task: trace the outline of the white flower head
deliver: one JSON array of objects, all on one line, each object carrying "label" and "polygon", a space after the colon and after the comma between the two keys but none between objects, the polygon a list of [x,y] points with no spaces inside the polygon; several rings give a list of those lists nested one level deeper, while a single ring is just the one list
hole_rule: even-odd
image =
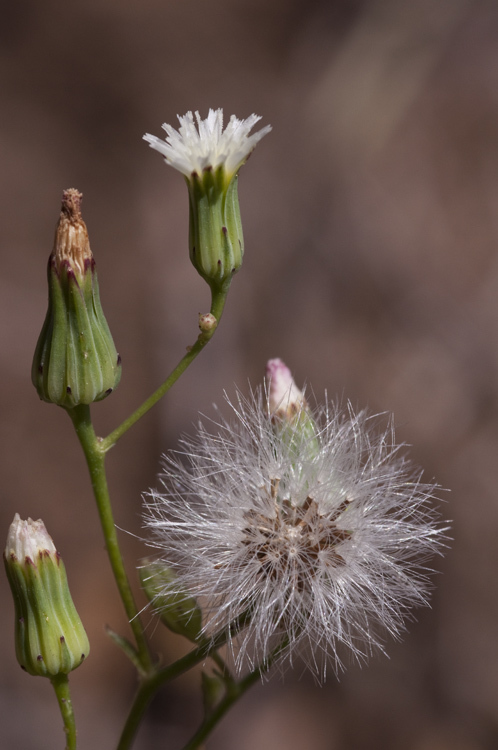
[{"label": "white flower head", "polygon": [[228,181],[237,172],[260,140],[272,129],[269,124],[254,134],[248,135],[261,117],[253,114],[244,120],[239,120],[235,115],[231,116],[228,124],[223,131],[223,109],[214,110],[210,109],[206,119],[201,118],[199,112],[195,111],[195,122],[193,113],[189,111],[183,116],[178,116],[180,126],[178,130],[166,123],[162,126],[167,134],[165,140],[149,134],[144,135],[144,139],[149,142],[150,146],[161,153],[165,158],[166,162],[189,178],[194,173],[200,176],[205,169],[217,170],[220,166],[225,168]]},{"label": "white flower head", "polygon": [[[299,655],[320,682],[325,679],[327,663],[338,673],[348,653],[361,662],[377,649],[383,649],[385,635],[399,636],[411,607],[428,603],[427,561],[440,547],[445,535],[430,504],[437,485],[425,484],[394,443],[393,427],[377,431],[378,419],[331,403],[312,412],[316,427],[311,450],[304,445],[301,459],[295,446],[307,439],[301,432],[295,440],[283,439],[272,426],[268,397],[261,389],[245,400],[239,393],[232,406],[234,422],[218,417],[208,429],[200,422],[196,437],[183,439],[181,451],[164,457],[163,489],[149,493],[145,506],[145,524],[152,531],[151,545],[159,549],[164,564],[176,572],[179,588],[197,597],[204,613],[203,631],[208,637],[223,631],[231,635],[230,625],[246,613],[250,623],[230,642],[238,671],[266,662],[277,645],[285,644],[278,658],[282,665]],[[289,429],[302,430],[299,418]]]},{"label": "white flower head", "polygon": [[26,520],[22,520],[17,512],[9,529],[6,546],[4,554],[7,560],[14,554],[15,559],[24,564],[27,557],[35,564],[40,554],[45,552],[56,554],[56,549],[52,539],[48,533],[43,521],[39,518],[36,522],[30,518]]}]

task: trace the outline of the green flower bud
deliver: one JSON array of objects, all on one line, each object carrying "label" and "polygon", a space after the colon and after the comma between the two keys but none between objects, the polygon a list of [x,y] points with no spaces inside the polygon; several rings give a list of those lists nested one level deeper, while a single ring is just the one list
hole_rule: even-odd
[{"label": "green flower bud", "polygon": [[305,455],[311,460],[316,457],[319,450],[319,444],[316,425],[303,393],[296,385],[289,369],[281,359],[272,359],[267,362],[266,371],[266,378],[268,398],[268,407],[275,434],[293,449],[297,457],[302,460]]},{"label": "green flower bud", "polygon": [[175,575],[171,569],[166,567],[161,562],[145,563],[139,572],[141,583],[148,598],[154,605],[163,623],[173,632],[181,635],[193,642],[197,641],[202,631],[202,613],[195,599],[185,592],[179,586]]},{"label": "green flower bud", "polygon": [[49,258],[48,269],[49,303],[45,321],[35,351],[32,368],[32,381],[41,399],[68,408],[101,400],[111,393],[119,383],[121,372],[121,362],[101,307],[95,263],[90,248],[86,226],[81,216],[80,205],[82,196],[76,189],[64,190],[60,219],[57,226],[53,251]]},{"label": "green flower bud", "polygon": [[238,171],[262,137],[271,130],[270,125],[249,136],[250,131],[261,118],[253,114],[245,120],[240,120],[232,115],[227,126],[223,131],[223,109],[210,109],[207,119],[201,119],[199,112],[195,112],[196,124],[192,112],[178,118],[181,126],[178,131],[167,124],[162,125],[167,134],[165,142],[149,134],[144,136],[151,146],[165,156],[166,162],[182,173],[186,178],[189,194],[189,238],[190,258],[195,268],[210,286],[213,292],[226,292],[233,275],[241,266],[244,249],[242,229],[237,190]]},{"label": "green flower bud", "polygon": [[15,636],[16,656],[22,668],[30,674],[52,678],[58,675],[67,674],[80,665],[90,652],[88,639],[71,597],[63,562],[46,530],[43,521],[23,520],[16,514],[10,527],[4,557],[5,566],[15,605]]},{"label": "green flower bud", "polygon": [[191,261],[198,272],[212,288],[222,290],[230,284],[233,275],[241,267],[244,249],[244,244],[237,189],[238,176],[234,175],[229,182],[224,167],[220,167],[215,171],[207,166],[199,176],[195,171],[187,181],[189,193],[189,248]]}]

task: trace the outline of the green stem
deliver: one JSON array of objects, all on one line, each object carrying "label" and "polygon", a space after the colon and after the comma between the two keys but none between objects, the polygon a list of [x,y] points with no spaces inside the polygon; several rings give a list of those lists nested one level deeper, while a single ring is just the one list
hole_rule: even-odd
[{"label": "green stem", "polygon": [[220,633],[211,640],[202,641],[199,646],[180,659],[167,667],[156,671],[142,678],[118,744],[117,750],[129,750],[131,746],[146,709],[157,690],[165,683],[178,677],[209,657],[213,657],[218,649],[225,643],[228,638],[232,637],[243,629],[249,623],[249,613],[245,612],[233,622],[230,627]]},{"label": "green stem", "polygon": [[[117,750],[127,750],[131,747],[140,723],[147,708],[154,695],[161,685],[176,678],[189,670],[209,656],[210,648],[203,644],[183,657],[170,665],[143,679],[138,689],[118,744]],[[219,648],[219,643],[212,648]]]},{"label": "green stem", "polygon": [[87,461],[93,490],[104,535],[106,547],[117,586],[136,641],[138,659],[144,673],[150,672],[152,665],[152,661],[142,624],[138,615],[138,611],[126,573],[118,541],[110,500],[105,468],[105,454],[102,450],[100,441],[95,434],[90,415],[90,407],[86,405],[80,405],[67,410],[72,420]]},{"label": "green stem", "polygon": [[211,659],[213,660],[226,680],[233,680],[230,670],[227,665],[225,661],[218,652],[215,652],[210,654]]},{"label": "green stem", "polygon": [[62,674],[51,678],[51,682],[54,688],[62,717],[64,726],[64,731],[66,735],[66,750],[76,750],[77,745],[76,736],[76,728],[74,715],[70,693],[68,675]]},{"label": "green stem", "polygon": [[288,642],[286,638],[280,645],[276,647],[267,660],[266,660],[255,669],[238,682],[234,682],[230,679],[226,684],[226,695],[210,714],[206,716],[203,722],[197,731],[182,750],[198,750],[222,718],[232,706],[237,701],[243,696],[252,685],[260,679],[262,675],[270,669],[273,663],[282,650],[287,646]]},{"label": "green stem", "polygon": [[164,396],[212,338],[222,315],[228,291],[227,289],[221,292],[212,290],[211,314],[216,318],[217,323],[211,330],[201,333],[193,346],[189,347],[188,351],[168,377],[158,389],[119,426],[100,442],[101,451],[106,452],[143,416]]},{"label": "green stem", "polygon": [[265,667],[259,667],[250,673],[243,679],[240,682],[230,685],[225,696],[222,700],[203,722],[201,726],[182,750],[196,750],[202,746],[204,742],[222,718],[236,701],[243,696],[252,685],[260,678],[263,671],[267,671]]}]

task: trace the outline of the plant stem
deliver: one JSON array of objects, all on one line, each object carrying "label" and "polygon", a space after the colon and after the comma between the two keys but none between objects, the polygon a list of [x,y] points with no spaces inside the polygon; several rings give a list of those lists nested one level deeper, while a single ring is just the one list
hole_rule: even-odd
[{"label": "plant stem", "polygon": [[240,682],[229,685],[226,695],[218,705],[205,719],[200,727],[195,734],[184,747],[183,750],[197,750],[202,744],[222,718],[236,701],[243,696],[248,689],[261,677],[262,672],[266,671],[266,665],[263,667],[259,667],[242,679]]},{"label": "plant stem", "polygon": [[[155,693],[161,685],[181,675],[209,656],[209,648],[203,644],[166,668],[160,669],[143,679],[138,689],[116,750],[127,750],[131,747],[140,723],[147,708]],[[215,646],[218,648],[220,644]]]},{"label": "plant stem", "polygon": [[206,716],[202,724],[194,735],[181,750],[198,750],[222,718],[236,701],[243,696],[252,685],[266,672],[270,669],[273,663],[280,653],[286,648],[288,642],[287,637],[275,648],[267,659],[255,669],[238,682],[235,682],[231,679],[226,682],[226,695],[214,709],[213,711]]},{"label": "plant stem", "polygon": [[175,368],[159,388],[119,426],[105,438],[101,442],[101,451],[106,452],[143,416],[164,396],[212,338],[222,315],[228,291],[228,289],[221,292],[212,291],[211,313],[216,318],[217,324],[209,331],[200,333],[194,344],[188,348],[187,354],[183,357]]},{"label": "plant stem", "polygon": [[64,725],[64,731],[66,735],[66,750],[76,750],[77,745],[76,736],[76,728],[74,715],[70,693],[68,676],[63,674],[50,678],[55,691]]},{"label": "plant stem", "polygon": [[226,629],[217,635],[213,639],[200,642],[199,646],[180,659],[167,667],[155,671],[142,678],[116,750],[130,750],[135,736],[146,709],[155,693],[163,684],[176,678],[188,671],[200,662],[209,657],[215,658],[216,652],[225,642],[243,629],[249,622],[249,613],[245,612]]},{"label": "plant stem", "polygon": [[152,660],[131,588],[126,573],[118,541],[115,524],[110,501],[105,468],[105,454],[95,433],[91,420],[89,405],[80,405],[67,410],[72,420],[87,461],[93,490],[97,506],[106,546],[112,569],[123,604],[135,638],[138,658],[144,673],[150,672],[152,666]]}]

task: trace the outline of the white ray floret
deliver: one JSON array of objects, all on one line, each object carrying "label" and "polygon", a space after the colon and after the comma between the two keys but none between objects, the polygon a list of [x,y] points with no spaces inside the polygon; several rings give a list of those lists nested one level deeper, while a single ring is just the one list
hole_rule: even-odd
[{"label": "white ray floret", "polygon": [[215,170],[223,165],[228,175],[234,175],[258,143],[271,129],[270,124],[250,136],[250,132],[261,117],[253,114],[244,120],[239,120],[235,115],[231,116],[227,126],[223,131],[223,109],[210,110],[207,118],[202,119],[196,110],[195,115],[190,111],[183,116],[178,116],[180,126],[178,130],[166,123],[162,126],[167,135],[164,141],[150,134],[144,135],[144,139],[156,150],[164,156],[167,163],[189,178],[194,172],[201,176],[202,171],[209,168]]}]

